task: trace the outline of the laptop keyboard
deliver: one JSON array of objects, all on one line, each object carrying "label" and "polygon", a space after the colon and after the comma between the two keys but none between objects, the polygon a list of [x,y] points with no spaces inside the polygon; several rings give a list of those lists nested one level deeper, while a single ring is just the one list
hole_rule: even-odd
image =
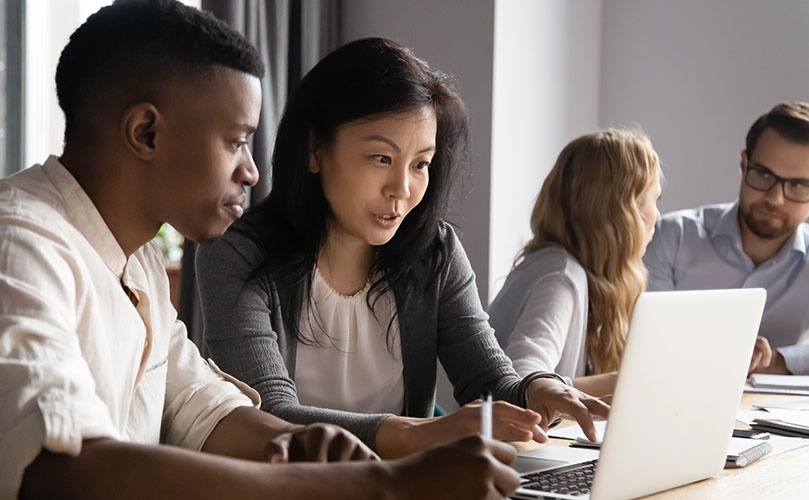
[{"label": "laptop keyboard", "polygon": [[558,493],[573,496],[582,496],[590,493],[597,463],[597,459],[551,470],[543,471],[522,476],[522,488],[544,492]]}]

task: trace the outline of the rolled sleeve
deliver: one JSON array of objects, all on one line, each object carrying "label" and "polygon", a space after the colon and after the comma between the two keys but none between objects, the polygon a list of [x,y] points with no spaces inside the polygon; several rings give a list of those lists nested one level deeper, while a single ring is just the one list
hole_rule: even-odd
[{"label": "rolled sleeve", "polygon": [[79,268],[70,258],[65,246],[58,237],[43,230],[36,232],[4,220],[0,232],[0,365],[0,406],[3,410],[0,414],[0,498],[15,498],[25,469],[38,455],[43,447],[54,452],[79,455],[83,439],[105,437],[120,438],[106,405],[97,395],[95,381],[81,351],[74,327],[76,323],[75,311],[82,298],[77,284],[82,278]]},{"label": "rolled sleeve", "polygon": [[185,326],[181,322],[177,322],[172,338],[168,359],[168,367],[165,402],[161,435],[161,442],[199,451],[218,422],[236,408],[244,406],[260,407],[260,395],[249,386],[219,369],[211,359],[207,363],[200,355],[195,345],[187,338]]},{"label": "rolled sleeve", "polygon": [[809,375],[809,345],[803,344],[789,346],[776,349],[784,358],[787,369],[794,375]]}]

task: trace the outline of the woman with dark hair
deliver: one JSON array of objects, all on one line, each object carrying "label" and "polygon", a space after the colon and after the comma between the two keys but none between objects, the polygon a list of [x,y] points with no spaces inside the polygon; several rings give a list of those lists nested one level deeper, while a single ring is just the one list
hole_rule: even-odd
[{"label": "woman with dark hair", "polygon": [[[543,431],[558,414],[572,415],[594,436],[591,413],[603,417],[608,406],[562,383],[556,374],[539,372],[520,378],[499,347],[479,301],[473,272],[453,229],[442,218],[467,155],[467,115],[462,101],[445,77],[390,40],[366,39],[353,42],[328,55],[305,76],[289,100],[278,130],[272,166],[272,190],[266,200],[249,211],[221,240],[199,250],[197,264],[208,350],[223,369],[251,385],[262,395],[262,409],[295,423],[332,422],[351,430],[383,456],[393,457],[481,431],[477,397],[490,391],[494,397],[494,436],[506,440],[546,439]],[[445,417],[434,417],[437,358],[443,364],[452,382],[456,399],[465,407]]]}]

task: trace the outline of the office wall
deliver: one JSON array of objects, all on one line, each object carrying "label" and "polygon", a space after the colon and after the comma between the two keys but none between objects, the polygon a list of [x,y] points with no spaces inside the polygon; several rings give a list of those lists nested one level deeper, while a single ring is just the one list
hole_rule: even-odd
[{"label": "office wall", "polygon": [[489,196],[491,141],[492,64],[494,0],[407,0],[350,0],[342,3],[341,40],[345,42],[368,36],[384,36],[413,49],[414,53],[434,67],[457,77],[457,86],[469,110],[472,148],[471,174],[462,190],[466,194],[465,199],[456,202],[449,218],[462,228],[461,239],[477,275],[478,288],[484,300],[488,296],[489,222]]},{"label": "office wall", "polygon": [[594,129],[598,122],[598,110],[602,0],[583,0],[572,2],[565,0],[499,0],[495,5],[493,84],[491,196],[490,213],[488,302],[492,300],[501,287],[517,253],[531,236],[529,220],[534,201],[561,148],[573,138]]},{"label": "office wall", "polygon": [[809,42],[809,3],[802,0],[757,1],[721,0],[611,0],[604,2],[601,87],[599,121],[602,125],[638,123],[648,132],[663,162],[666,175],[661,211],[736,199],[739,185],[739,157],[747,130],[756,118],[778,102],[786,100],[809,100],[809,58],[805,55]]},{"label": "office wall", "polygon": [[[494,0],[407,0],[350,0],[342,3],[341,41],[346,42],[367,36],[384,36],[413,49],[414,53],[432,66],[457,77],[457,86],[467,106],[470,117],[471,147],[471,174],[462,189],[466,196],[455,203],[449,218],[462,228],[461,239],[477,277],[479,291],[484,302],[488,294],[489,266],[489,230],[491,132],[493,30]],[[447,411],[458,407],[452,394],[452,386],[439,365],[437,400]]]}]

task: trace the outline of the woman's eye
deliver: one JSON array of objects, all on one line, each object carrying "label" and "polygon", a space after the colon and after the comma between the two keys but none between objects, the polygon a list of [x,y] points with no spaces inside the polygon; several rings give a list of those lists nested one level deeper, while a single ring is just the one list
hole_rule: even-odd
[{"label": "woman's eye", "polygon": [[237,141],[233,142],[233,145],[234,149],[238,150],[244,147],[247,147],[249,143],[245,140],[239,140],[241,141]]},{"label": "woman's eye", "polygon": [[386,155],[373,155],[372,158],[376,160],[378,162],[384,164],[392,164],[391,157],[390,157]]},{"label": "woman's eye", "polygon": [[422,161],[422,162],[417,163],[415,168],[420,169],[418,170],[424,169],[430,167],[431,163],[428,161]]}]

